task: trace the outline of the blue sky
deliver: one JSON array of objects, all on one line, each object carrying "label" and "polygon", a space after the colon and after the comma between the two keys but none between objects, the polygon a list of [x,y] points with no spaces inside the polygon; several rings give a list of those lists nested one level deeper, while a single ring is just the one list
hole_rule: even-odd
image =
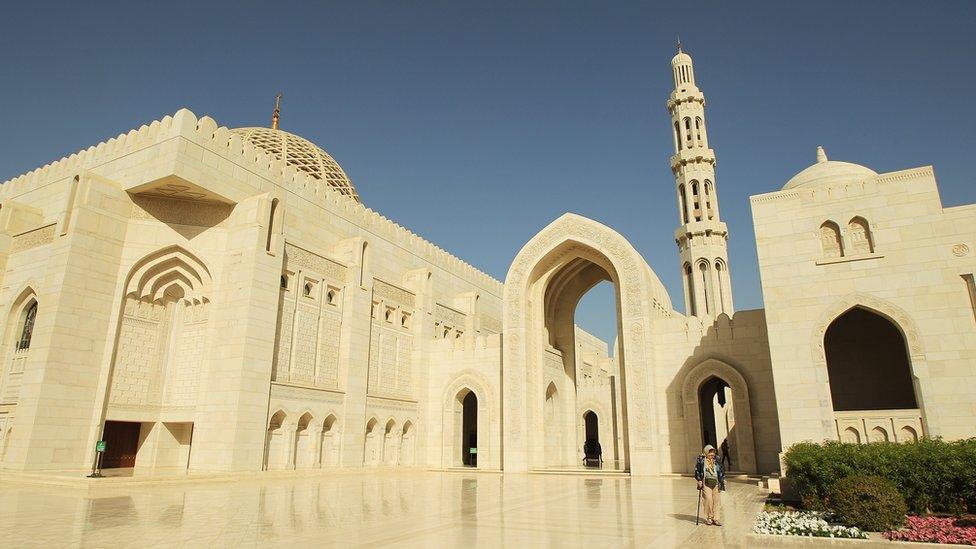
[{"label": "blue sky", "polygon": [[[15,3],[6,6],[0,29],[0,98],[8,131],[0,135],[0,180],[4,180],[185,107],[230,127],[268,124],[275,92],[284,92],[282,127],[314,141],[334,155],[353,179],[365,203],[500,279],[517,251],[535,232],[567,210],[588,216],[618,229],[642,253],[682,309],[678,260],[672,235],[678,221],[668,157],[673,149],[665,103],[671,86],[669,64],[678,34],[695,60],[697,81],[706,94],[709,137],[718,157],[717,186],[723,217],[730,229],[730,264],[737,309],[762,307],[748,196],[780,188],[792,175],[813,162],[815,147],[822,144],[831,158],[862,163],[880,172],[934,164],[945,205],[976,202],[976,176],[971,162],[976,124],[976,2],[702,2],[681,4],[589,2],[169,2]],[[612,340],[610,292],[604,286],[585,298],[578,315],[582,325]]]}]

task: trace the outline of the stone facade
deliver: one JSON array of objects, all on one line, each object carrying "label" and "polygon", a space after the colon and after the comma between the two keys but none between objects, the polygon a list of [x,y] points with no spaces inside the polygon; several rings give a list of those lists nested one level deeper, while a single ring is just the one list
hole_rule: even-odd
[{"label": "stone facade", "polygon": [[[675,134],[674,174],[679,208],[678,244],[687,315],[676,311],[657,275],[630,243],[610,227],[566,213],[537,234],[517,253],[502,283],[364,206],[344,170],[322,149],[281,129],[229,129],[184,110],[0,185],[0,467],[13,470],[80,470],[91,466],[98,440],[107,440],[106,466],[205,471],[377,467],[476,467],[514,472],[581,466],[585,441],[600,441],[605,465],[639,475],[689,471],[704,442],[730,448],[734,471],[776,472],[781,450],[799,439],[896,440],[929,435],[971,437],[976,406],[973,206],[943,209],[930,167],[878,175],[864,167],[822,159],[778,192],[752,198],[766,310],[733,311],[726,229],[719,216],[713,150],[708,147],[702,92],[696,87],[691,57],[681,51],[672,62],[675,90],[668,105]],[[615,285],[619,334],[615,342],[602,342],[574,325],[579,298],[603,280]],[[863,325],[872,338],[903,338],[906,369],[886,371],[857,348],[849,331]],[[900,406],[859,409],[851,388],[889,375]],[[837,364],[868,365],[852,374]]]}]

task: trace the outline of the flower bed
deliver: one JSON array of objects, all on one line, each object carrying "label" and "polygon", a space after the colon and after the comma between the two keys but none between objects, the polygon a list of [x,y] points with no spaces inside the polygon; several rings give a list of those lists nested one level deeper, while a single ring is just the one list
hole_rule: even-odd
[{"label": "flower bed", "polygon": [[976,526],[966,525],[957,519],[953,518],[908,516],[906,520],[905,528],[895,531],[886,532],[882,535],[887,539],[894,541],[925,542],[970,545],[976,545]]},{"label": "flower bed", "polygon": [[760,514],[753,528],[753,532],[759,534],[770,534],[836,538],[867,539],[868,535],[857,528],[829,523],[830,515],[824,512],[810,511],[787,512],[773,511],[767,511]]}]

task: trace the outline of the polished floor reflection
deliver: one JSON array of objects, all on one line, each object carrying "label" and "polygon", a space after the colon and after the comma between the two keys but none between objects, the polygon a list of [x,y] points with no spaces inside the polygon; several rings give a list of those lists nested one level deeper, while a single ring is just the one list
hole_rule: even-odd
[{"label": "polished floor reflection", "polygon": [[283,478],[253,478],[229,482],[184,481],[155,486],[121,486],[92,490],[0,482],[0,531],[4,532],[3,546],[16,547],[282,547],[398,546],[403,547],[596,547],[745,546],[745,536],[762,504],[762,493],[753,485],[731,483],[724,499],[725,527],[695,526],[697,495],[693,480],[686,478],[591,477],[570,475],[510,475],[458,472],[358,472]]}]

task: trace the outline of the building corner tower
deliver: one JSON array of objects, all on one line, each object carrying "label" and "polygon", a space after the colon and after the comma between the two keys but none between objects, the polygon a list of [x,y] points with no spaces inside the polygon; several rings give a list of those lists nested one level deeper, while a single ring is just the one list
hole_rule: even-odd
[{"label": "building corner tower", "polygon": [[671,159],[671,168],[675,178],[680,226],[674,233],[681,263],[686,315],[712,319],[723,313],[734,314],[727,245],[728,233],[726,225],[720,220],[715,173],[715,153],[709,147],[704,113],[705,97],[696,85],[692,58],[683,51],[679,42],[678,51],[671,61],[674,88],[667,103],[671,118],[675,152]]}]

